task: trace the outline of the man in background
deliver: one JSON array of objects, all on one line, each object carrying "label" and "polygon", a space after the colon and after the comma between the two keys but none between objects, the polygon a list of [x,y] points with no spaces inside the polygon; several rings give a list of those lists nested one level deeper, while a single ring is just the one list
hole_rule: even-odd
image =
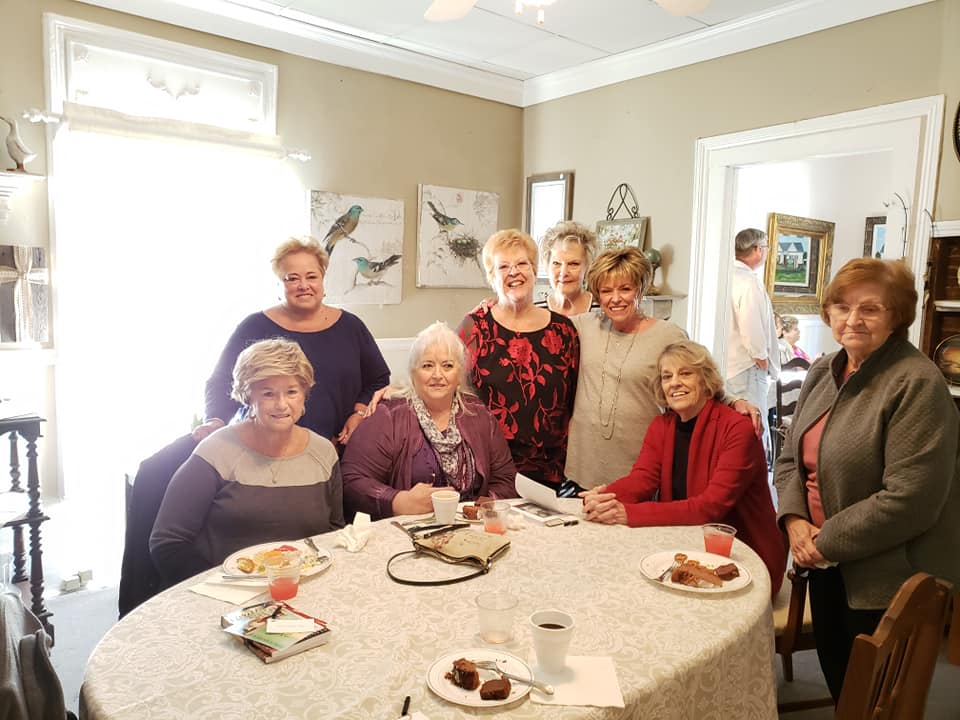
[{"label": "man in background", "polygon": [[762,439],[769,452],[769,430],[766,412],[768,393],[768,378],[774,382],[779,375],[780,363],[777,334],[771,302],[757,271],[765,265],[769,247],[766,233],[753,227],[740,231],[735,238],[735,258],[731,283],[732,308],[728,338],[728,354],[726,366],[726,391],[732,395],[744,398],[760,409],[764,430]]}]

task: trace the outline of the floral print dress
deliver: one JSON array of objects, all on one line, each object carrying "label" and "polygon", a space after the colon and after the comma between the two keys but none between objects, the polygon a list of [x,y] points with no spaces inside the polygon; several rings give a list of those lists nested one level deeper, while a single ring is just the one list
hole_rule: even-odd
[{"label": "floral print dress", "polygon": [[542,329],[530,332],[515,332],[498,323],[487,308],[467,315],[460,327],[460,335],[467,348],[470,379],[480,398],[498,421],[509,446],[517,471],[551,487],[558,488],[564,481],[568,425],[573,409],[578,375],[579,341],[574,325],[568,318],[552,311],[550,323]]}]

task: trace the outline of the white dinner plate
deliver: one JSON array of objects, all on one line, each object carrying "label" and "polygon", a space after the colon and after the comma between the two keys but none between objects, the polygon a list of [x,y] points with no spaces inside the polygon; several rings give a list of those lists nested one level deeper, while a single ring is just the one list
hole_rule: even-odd
[{"label": "white dinner plate", "polygon": [[[492,660],[506,672],[533,680],[533,671],[528,664],[515,655],[487,648],[473,648],[446,653],[437,659],[430,667],[427,673],[427,683],[430,689],[441,698],[456,704],[469,707],[495,707],[509,704],[520,700],[530,692],[530,685],[512,680],[510,693],[505,700],[481,700],[479,688],[470,691],[455,685],[450,680],[445,678],[445,674],[452,671],[454,661],[463,658],[471,661]],[[496,679],[500,676],[492,670],[478,669],[481,685],[488,680]]]},{"label": "white dinner plate", "polygon": [[243,573],[237,565],[237,560],[242,557],[247,557],[256,562],[255,555],[275,549],[283,545],[287,545],[297,548],[301,553],[302,563],[301,576],[311,576],[319,573],[329,568],[332,562],[332,554],[327,550],[321,547],[318,554],[303,542],[298,540],[288,540],[286,541],[277,541],[248,547],[233,553],[225,559],[222,565],[222,571],[226,574],[254,577],[265,577],[265,572]]},{"label": "white dinner plate", "polygon": [[[728,557],[700,551],[684,550],[670,550],[649,554],[642,559],[640,565],[641,573],[647,578],[659,585],[686,592],[704,594],[717,594],[733,592],[748,586],[752,581],[752,577],[744,565]],[[678,552],[686,555],[688,559],[697,561],[703,565],[715,568],[723,564],[732,563],[736,564],[740,574],[737,578],[727,581],[716,587],[694,587],[672,582],[669,576],[661,583],[658,579],[674,562],[674,557]]]}]

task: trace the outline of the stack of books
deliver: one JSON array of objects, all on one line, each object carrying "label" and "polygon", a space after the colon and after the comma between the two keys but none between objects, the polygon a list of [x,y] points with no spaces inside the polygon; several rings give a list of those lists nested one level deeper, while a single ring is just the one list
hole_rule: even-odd
[{"label": "stack of books", "polygon": [[240,638],[247,647],[265,663],[272,663],[326,643],[330,630],[324,621],[297,610],[283,601],[268,600],[257,604],[235,610],[221,617],[221,625],[224,631]]}]

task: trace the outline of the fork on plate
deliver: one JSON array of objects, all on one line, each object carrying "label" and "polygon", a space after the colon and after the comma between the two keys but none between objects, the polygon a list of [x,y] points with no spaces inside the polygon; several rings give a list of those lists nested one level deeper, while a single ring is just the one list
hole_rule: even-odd
[{"label": "fork on plate", "polygon": [[482,660],[473,662],[479,668],[495,672],[502,676],[531,686],[548,695],[553,695],[555,691],[553,686],[549,684],[540,682],[534,679],[526,678],[507,672],[500,668],[494,660]]}]

